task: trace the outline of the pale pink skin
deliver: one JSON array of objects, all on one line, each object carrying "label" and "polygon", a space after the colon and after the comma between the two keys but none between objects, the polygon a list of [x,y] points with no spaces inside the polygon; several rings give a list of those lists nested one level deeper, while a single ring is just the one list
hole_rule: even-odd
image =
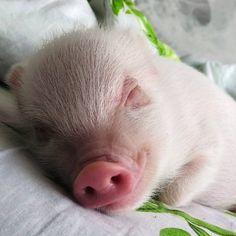
[{"label": "pale pink skin", "polygon": [[[57,176],[70,188],[78,202],[86,207],[99,208],[106,212],[137,207],[155,193],[166,203],[175,206],[183,206],[194,200],[213,207],[228,208],[236,203],[235,173],[236,163],[236,105],[234,101],[199,72],[181,63],[153,55],[142,36],[130,31],[92,29],[82,32],[72,32],[50,42],[22,65],[17,65],[9,72],[7,79],[18,105],[16,117],[21,117],[20,124],[28,128],[33,141],[31,148],[37,154],[37,158],[44,163],[47,168]],[[92,186],[97,192],[98,196],[104,196],[99,200],[86,200],[81,191]],[[15,122],[11,111],[7,120],[4,110],[0,119]],[[118,175],[122,176],[122,181],[117,184],[108,180]]]}]

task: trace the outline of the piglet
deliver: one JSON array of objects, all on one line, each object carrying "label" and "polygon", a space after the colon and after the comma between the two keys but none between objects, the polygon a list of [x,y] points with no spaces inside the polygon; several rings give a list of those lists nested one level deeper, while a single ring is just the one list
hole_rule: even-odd
[{"label": "piglet", "polygon": [[105,212],[112,212],[136,207],[151,197],[156,196],[165,203],[174,206],[183,206],[192,201],[218,208],[229,208],[236,203],[236,102],[222,91],[202,74],[182,63],[161,57],[152,53],[143,36],[130,30],[113,30],[93,28],[88,30],[70,32],[48,43],[24,62],[16,65],[9,72],[6,79],[16,102],[15,110],[8,113],[12,122],[27,130],[27,143],[37,160],[44,164],[45,168],[69,188],[77,202],[87,208],[99,209]]}]

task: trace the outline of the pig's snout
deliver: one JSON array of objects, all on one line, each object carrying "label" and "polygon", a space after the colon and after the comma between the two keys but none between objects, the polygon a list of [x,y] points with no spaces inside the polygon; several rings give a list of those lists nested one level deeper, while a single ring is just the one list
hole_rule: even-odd
[{"label": "pig's snout", "polygon": [[136,184],[135,178],[130,170],[120,164],[104,161],[96,161],[84,167],[76,178],[74,182],[73,189],[74,195],[78,202],[85,207],[92,208],[98,208],[108,206],[113,203],[116,203],[126,198],[133,190]]}]

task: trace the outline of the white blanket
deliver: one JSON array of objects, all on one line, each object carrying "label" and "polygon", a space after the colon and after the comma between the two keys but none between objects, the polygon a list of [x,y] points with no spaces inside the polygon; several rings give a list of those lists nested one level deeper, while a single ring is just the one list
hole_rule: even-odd
[{"label": "white blanket", "polygon": [[96,25],[97,23],[95,16],[88,3],[86,0],[7,0],[0,0],[0,79],[4,75],[11,65],[15,63],[23,60],[35,50],[37,50],[46,40],[75,28],[79,29],[83,27],[87,28]]},{"label": "white blanket", "polygon": [[[93,236],[128,235],[139,236],[159,235],[160,229],[168,227],[175,227],[184,229],[193,235],[195,235],[184,220],[178,217],[166,214],[161,214],[133,212],[128,212],[123,215],[111,216],[106,215],[90,210],[85,209],[79,206],[70,199],[69,195],[64,192],[61,188],[44,176],[40,170],[30,159],[28,154],[22,149],[13,149],[0,152],[0,236],[21,236],[25,235],[29,236],[34,235],[66,236],[70,235]],[[236,229],[236,221],[233,217],[215,210],[195,204],[193,204],[184,210],[207,221],[229,229]],[[210,235],[215,235],[211,232]]]}]

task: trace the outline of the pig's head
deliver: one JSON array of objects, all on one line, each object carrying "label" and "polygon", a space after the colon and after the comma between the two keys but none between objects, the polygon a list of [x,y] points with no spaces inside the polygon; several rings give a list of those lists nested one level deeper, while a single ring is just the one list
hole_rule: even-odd
[{"label": "pig's head", "polygon": [[7,76],[7,81],[15,95],[23,124],[28,130],[28,141],[32,150],[36,153],[39,160],[70,189],[77,201],[82,205],[89,208],[96,208],[106,211],[118,210],[137,206],[152,194],[156,185],[156,178],[158,171],[158,161],[159,139],[164,136],[160,128],[162,120],[159,116],[161,112],[157,104],[157,92],[157,75],[153,56],[146,45],[140,37],[126,31],[108,31],[93,29],[82,32],[74,32],[67,34],[48,43],[24,64],[14,66]]}]

